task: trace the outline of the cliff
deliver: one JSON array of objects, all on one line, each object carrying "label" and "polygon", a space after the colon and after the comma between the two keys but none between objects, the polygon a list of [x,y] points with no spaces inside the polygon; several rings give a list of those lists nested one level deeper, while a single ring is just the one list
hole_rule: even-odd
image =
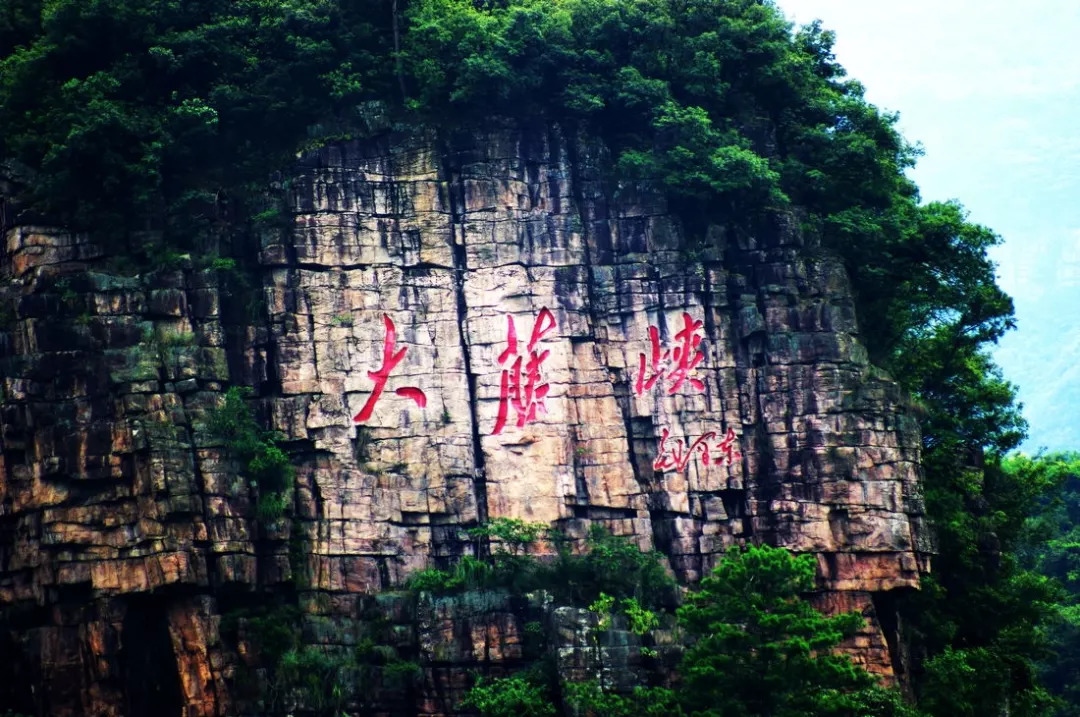
[{"label": "cliff", "polygon": [[[492,595],[421,601],[412,617],[392,589],[413,572],[474,550],[460,529],[494,517],[513,517],[550,524],[581,541],[594,523],[662,552],[681,581],[697,580],[728,546],[753,540],[811,553],[818,559],[821,606],[864,611],[869,626],[847,647],[858,661],[887,676],[901,669],[891,591],[917,587],[929,549],[919,488],[919,432],[896,384],[866,361],[844,267],[800,229],[797,215],[779,215],[753,230],[732,226],[690,232],[654,190],[617,185],[605,172],[605,147],[554,128],[493,127],[480,133],[404,135],[329,146],[301,157],[283,189],[288,226],[263,230],[255,285],[195,257],[132,275],[89,238],[26,225],[7,231],[0,267],[7,311],[0,315],[0,606],[0,697],[46,714],[138,714],[150,705],[184,705],[187,715],[234,715],[241,675],[259,659],[223,634],[222,616],[284,590],[298,591],[308,642],[353,645],[374,618],[394,626],[400,649],[416,655],[423,671],[414,690],[385,690],[385,709],[430,714],[452,711],[472,669],[527,661],[525,622],[544,624],[566,670],[596,668],[580,627],[586,617],[564,608]],[[254,386],[265,423],[284,434],[297,474],[283,521],[256,521],[254,493],[204,419],[229,385]],[[599,661],[639,667],[632,651],[615,640]]]}]

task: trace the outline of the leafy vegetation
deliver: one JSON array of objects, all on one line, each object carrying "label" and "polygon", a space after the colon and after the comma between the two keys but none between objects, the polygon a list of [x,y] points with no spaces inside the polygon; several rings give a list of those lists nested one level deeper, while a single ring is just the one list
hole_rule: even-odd
[{"label": "leafy vegetation", "polygon": [[636,687],[633,692],[627,695],[604,691],[596,681],[588,681],[579,683],[569,683],[564,686],[565,700],[577,713],[587,717],[679,717],[685,714],[681,707],[674,691],[666,688],[654,687]]},{"label": "leafy vegetation", "polygon": [[696,639],[686,652],[680,670],[683,679],[680,700],[689,713],[700,715],[848,715],[909,713],[899,696],[877,687],[875,679],[844,656],[829,651],[863,625],[864,619],[856,612],[826,618],[800,596],[813,588],[816,562],[812,555],[795,556],[782,549],[750,546],[744,550],[733,549],[678,611],[680,625]]},{"label": "leafy vegetation", "polygon": [[[431,568],[413,574],[407,584],[414,590],[445,594],[468,590],[500,588],[520,593],[543,589],[562,604],[585,606],[605,596],[613,601],[617,598],[638,608],[642,606],[656,607],[674,605],[676,588],[674,581],[665,570],[661,555],[655,551],[643,552],[630,540],[610,534],[603,526],[593,525],[580,555],[572,552],[571,541],[539,524],[513,519],[499,518],[467,531],[470,537],[495,541],[487,559],[465,556],[458,559],[450,570]],[[543,536],[559,548],[554,560],[537,559],[526,551]]]},{"label": "leafy vegetation", "polygon": [[1053,581],[1024,566],[1020,558],[1025,546],[1026,517],[1034,511],[1042,495],[1054,489],[1054,478],[1044,471],[1022,469],[1025,459],[1003,459],[999,453],[988,452],[980,457],[981,464],[967,465],[932,446],[927,452],[927,507],[936,527],[941,550],[935,562],[936,573],[926,578],[921,591],[908,597],[902,608],[911,631],[909,638],[924,657],[915,681],[921,701],[933,715],[996,713],[1006,706],[1013,715],[1045,715],[1052,709],[1052,700],[1039,679],[1039,666],[1050,654],[1049,628],[1056,620],[1061,593]]},{"label": "leafy vegetation", "polygon": [[460,706],[475,710],[485,717],[554,717],[557,713],[555,706],[543,687],[536,684],[521,674],[489,681],[480,680],[470,691]]},{"label": "leafy vegetation", "polygon": [[[906,704],[898,691],[879,687],[874,677],[831,649],[863,625],[863,617],[855,612],[826,618],[800,596],[812,588],[816,563],[812,556],[795,556],[782,548],[752,547],[732,550],[678,610],[678,623],[691,639],[678,670],[682,682],[677,690],[658,687],[639,687],[629,694],[613,693],[594,682],[564,685],[565,701],[579,714],[600,716],[671,715],[730,717],[746,715],[772,715],[782,717],[839,716],[915,717],[920,713]],[[478,683],[465,702],[483,715],[502,715],[529,708],[531,714],[556,714],[547,710],[554,687],[542,684],[535,673]],[[594,611],[606,613],[614,607],[614,599],[606,595],[593,604]],[[648,619],[636,627],[650,629],[655,624]]]},{"label": "leafy vegetation", "polygon": [[[420,668],[414,661],[402,659],[393,647],[377,643],[368,635],[350,649],[340,645],[319,645],[303,644],[301,630],[304,617],[294,604],[279,604],[263,608],[234,610],[223,617],[220,633],[235,644],[243,637],[259,654],[261,664],[266,666],[266,674],[261,680],[247,674],[247,698],[258,702],[263,714],[286,714],[299,708],[310,714],[339,717],[350,703],[369,707],[372,689],[377,685],[396,690],[407,690],[419,678]],[[326,618],[308,617],[307,621],[330,623]]]},{"label": "leafy vegetation", "polygon": [[1054,709],[1058,717],[1080,717],[1080,452],[1035,457],[1013,456],[1005,462],[1004,469],[1009,473],[1026,475],[1025,482],[1047,484],[1052,487],[1040,497],[1037,508],[1024,526],[1024,535],[1016,555],[1021,566],[1055,581],[1063,592],[1055,603],[1045,607],[1056,612],[1048,630],[1048,651],[1039,664],[1040,675],[1047,689],[1057,700]]},{"label": "leafy vegetation", "polygon": [[208,428],[211,434],[223,440],[230,451],[242,464],[242,472],[259,491],[256,512],[257,518],[265,523],[274,523],[281,519],[289,502],[294,481],[295,473],[288,456],[280,446],[278,437],[273,432],[262,429],[245,400],[250,394],[250,388],[232,387],[226,392],[223,405],[211,412],[208,422]]},{"label": "leafy vegetation", "polygon": [[256,211],[268,175],[288,162],[310,134],[329,133],[337,110],[350,107],[361,82],[371,91],[379,82],[370,82],[389,33],[368,24],[368,18],[389,18],[386,13],[374,13],[375,2],[344,5],[318,0],[183,3],[172,0],[98,0],[94,2],[19,0],[3,15],[0,42],[0,149],[10,177],[19,183],[25,201],[45,215],[120,236],[149,227],[167,230],[174,241]]}]

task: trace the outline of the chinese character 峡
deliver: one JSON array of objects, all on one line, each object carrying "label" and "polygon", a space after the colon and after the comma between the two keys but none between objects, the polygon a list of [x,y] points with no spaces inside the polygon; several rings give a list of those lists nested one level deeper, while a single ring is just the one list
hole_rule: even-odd
[{"label": "chinese character \u5ce1", "polygon": [[711,431],[704,434],[687,447],[686,441],[679,439],[669,442],[670,431],[663,427],[658,448],[658,454],[653,466],[654,470],[660,471],[675,470],[679,472],[684,470],[696,453],[700,453],[705,466],[725,464],[729,466],[742,457],[735,447],[737,438],[732,428],[729,427],[723,438],[710,449],[709,441],[716,438],[716,432]]},{"label": "chinese character \u5ce1", "polygon": [[[697,333],[703,328],[703,321],[694,321],[689,314],[684,312],[682,316],[683,328],[675,334],[674,338],[677,343],[675,347],[662,351],[657,327],[649,326],[648,333],[652,351],[647,366],[645,353],[639,353],[639,369],[635,385],[635,393],[640,396],[646,391],[651,390],[659,379],[663,378],[672,382],[667,391],[668,395],[675,394],[686,381],[697,391],[704,391],[704,383],[690,374],[706,357],[700,347],[703,337]],[[646,377],[647,368],[651,372],[650,376]],[[665,370],[669,368],[665,376]]]},{"label": "chinese character \u5ce1", "polygon": [[[368,371],[368,376],[375,382],[375,386],[361,410],[353,419],[356,423],[362,423],[370,418],[375,406],[381,395],[392,371],[407,353],[408,347],[404,346],[395,352],[396,342],[396,328],[392,320],[385,313],[383,317],[385,331],[382,364],[378,371]],[[423,391],[415,387],[401,387],[394,392],[400,396],[411,399],[421,408],[425,407],[427,400]]]},{"label": "chinese character \u5ce1", "polygon": [[[508,314],[507,347],[499,356],[498,363],[504,366],[501,375],[500,402],[493,434],[498,436],[506,425],[509,407],[513,405],[516,415],[516,425],[520,428],[535,420],[537,411],[546,412],[544,400],[550,388],[547,383],[541,383],[541,365],[548,358],[550,351],[536,351],[536,345],[545,335],[556,328],[556,320],[547,307],[541,309],[533,326],[529,342],[526,347],[527,355],[519,355],[516,329],[513,317]],[[506,364],[512,357],[516,357],[508,368]]]}]

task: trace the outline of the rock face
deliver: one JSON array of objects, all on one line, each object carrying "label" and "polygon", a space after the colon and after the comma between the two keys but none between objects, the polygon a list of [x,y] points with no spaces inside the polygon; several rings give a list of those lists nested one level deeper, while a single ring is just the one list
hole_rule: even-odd
[{"label": "rock face", "polygon": [[[302,157],[286,187],[288,228],[264,230],[259,258],[261,288],[197,257],[127,278],[90,239],[27,226],[8,230],[1,265],[5,313],[0,313],[0,606],[6,606],[0,665],[0,700],[45,714],[140,714],[145,705],[182,704],[186,715],[231,715],[239,672],[258,660],[222,640],[221,615],[284,586],[300,588],[306,613],[338,626],[308,635],[313,643],[348,644],[359,635],[358,601],[400,584],[409,573],[474,550],[460,529],[499,516],[552,524],[579,540],[594,523],[664,552],[678,578],[695,581],[733,544],[757,540],[817,556],[821,606],[864,611],[869,625],[848,647],[857,660],[888,676],[896,669],[891,591],[917,587],[928,551],[918,480],[918,428],[893,381],[871,367],[861,346],[846,274],[838,261],[802,236],[796,216],[781,215],[755,231],[716,226],[689,232],[654,190],[618,185],[603,173],[604,147],[556,128],[498,127],[462,136],[419,135],[333,145]],[[548,607],[511,609],[496,596],[469,612],[464,599],[426,608],[426,619],[400,625],[425,672],[418,688],[393,697],[399,713],[435,714],[453,710],[471,667],[520,664],[524,615],[539,614],[571,667],[588,664],[582,631],[555,625],[588,619]],[[285,519],[269,526],[255,521],[253,491],[203,422],[227,385],[253,385],[266,423],[285,435],[298,474]],[[392,623],[400,610],[385,599],[375,609]]]}]

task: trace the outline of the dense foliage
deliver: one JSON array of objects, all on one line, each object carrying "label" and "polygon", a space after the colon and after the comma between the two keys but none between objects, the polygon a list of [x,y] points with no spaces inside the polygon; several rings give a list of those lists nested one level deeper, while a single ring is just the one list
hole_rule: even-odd
[{"label": "dense foliage", "polygon": [[1037,670],[1050,644],[1045,626],[1058,615],[1056,585],[1022,560],[1026,519],[1049,484],[1045,472],[1016,469],[1003,459],[1025,432],[1009,386],[985,351],[1012,323],[1012,304],[996,285],[986,250],[999,239],[988,229],[971,224],[956,203],[923,203],[903,172],[918,155],[895,131],[895,118],[872,107],[831,56],[832,35],[815,24],[795,32],[768,0],[249,0],[190,3],[164,0],[9,0],[0,11],[0,165],[20,207],[130,242],[137,229],[162,229],[174,244],[241,227],[265,214],[260,196],[269,174],[310,143],[397,125],[466,125],[496,115],[553,120],[605,140],[612,151],[611,172],[625,182],[651,182],[666,189],[693,243],[704,241],[709,223],[747,232],[771,212],[793,213],[806,231],[844,259],[855,290],[863,340],[875,362],[892,373],[913,395],[922,412],[926,507],[940,544],[931,580],[902,606],[914,643],[915,689],[933,714],[1042,714],[1049,707]]},{"label": "dense foliage", "polygon": [[[674,605],[676,598],[675,582],[665,571],[661,555],[655,551],[644,552],[628,539],[613,535],[601,526],[593,525],[580,553],[572,551],[573,543],[556,531],[547,530],[546,526],[517,519],[497,518],[467,532],[483,547],[482,541],[488,541],[487,558],[461,556],[449,570],[431,568],[412,574],[408,584],[414,590],[447,595],[465,590],[504,589],[519,593],[543,589],[561,604],[585,606],[603,597],[613,600],[629,600],[649,608]],[[528,553],[528,548],[543,537],[557,548],[555,560],[541,560]]]},{"label": "dense foliage", "polygon": [[490,681],[480,680],[470,691],[461,706],[469,709],[473,709],[485,717],[555,717],[557,709],[542,687],[522,674]]},{"label": "dense foliage", "polygon": [[782,548],[752,547],[732,550],[678,610],[678,622],[690,642],[679,666],[680,684],[677,689],[638,687],[631,695],[608,692],[595,682],[547,686],[524,674],[476,685],[465,702],[486,717],[524,713],[540,715],[555,715],[551,697],[559,689],[574,713],[610,717],[649,715],[694,715],[698,717],[737,717],[760,715],[779,717],[869,717],[914,716],[918,713],[905,705],[898,691],[880,688],[871,674],[829,650],[851,635],[864,623],[856,612],[826,618],[800,596],[812,588],[816,563],[812,556],[794,556]]},{"label": "dense foliage", "polygon": [[1027,521],[1018,555],[1021,565],[1057,582],[1063,592],[1055,607],[1057,616],[1050,628],[1050,653],[1041,663],[1042,678],[1047,688],[1059,701],[1056,707],[1058,717],[1080,717],[1080,452],[1036,457],[1014,456],[1006,461],[1005,468],[1010,473],[1025,475],[1027,480],[1051,485],[1051,489],[1041,497],[1034,515]]},{"label": "dense foliage", "polygon": [[875,704],[874,715],[889,705],[902,710],[898,695],[880,696],[874,678],[844,656],[832,654],[829,650],[864,624],[863,616],[853,612],[826,618],[799,596],[813,588],[817,562],[811,555],[793,556],[784,550],[761,546],[731,551],[679,610],[679,621],[694,639],[679,668],[684,683],[679,695],[689,713],[702,716],[769,715],[788,717],[807,715],[859,715],[871,713],[868,704]]},{"label": "dense foliage", "polygon": [[283,167],[316,124],[332,119],[342,104],[354,97],[354,87],[381,65],[383,31],[367,23],[374,5],[301,0],[250,0],[189,3],[176,0],[14,0],[0,14],[0,149],[9,177],[17,181],[27,203],[47,216],[122,238],[131,230],[167,229],[174,242],[240,218],[264,186],[271,171]]}]

